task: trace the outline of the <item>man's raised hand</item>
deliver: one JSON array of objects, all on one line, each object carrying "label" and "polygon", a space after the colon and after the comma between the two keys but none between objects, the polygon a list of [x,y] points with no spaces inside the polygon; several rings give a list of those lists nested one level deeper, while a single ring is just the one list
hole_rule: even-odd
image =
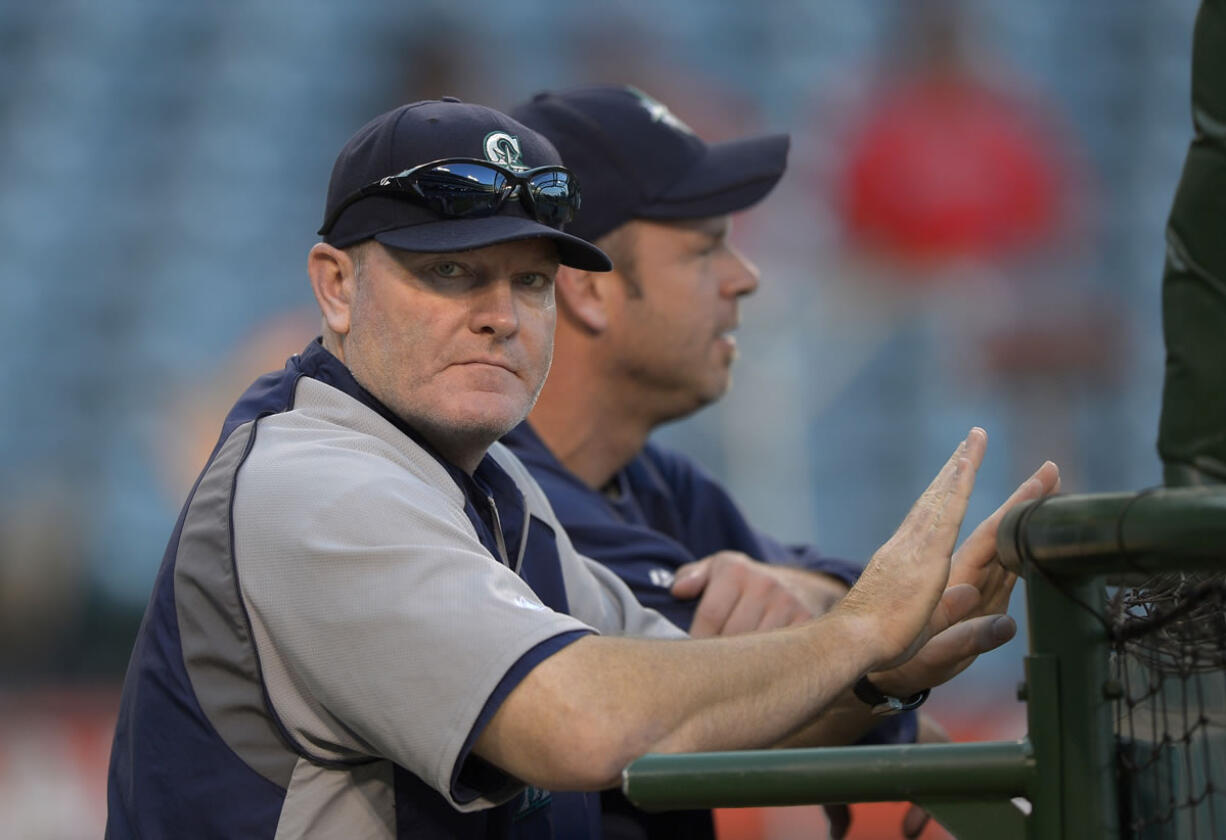
[{"label": "man's raised hand", "polygon": [[[976,657],[1009,641],[1016,632],[1016,624],[1005,614],[1016,577],[999,563],[995,550],[997,529],[1005,514],[1014,506],[1058,491],[1060,486],[1059,470],[1053,462],[1047,461],[1029,478],[991,515],[978,525],[953,556],[948,587],[929,627],[936,633],[910,660],[888,671],[872,674],[873,682],[884,690],[897,696],[908,696],[922,689],[939,685],[951,679],[971,664]],[[974,605],[953,593],[973,588],[977,593]]]},{"label": "man's raised hand", "polygon": [[[957,587],[947,593],[951,556],[974,483],[975,475],[986,450],[987,435],[980,427],[971,430],[909,512],[897,531],[874,555],[857,582],[838,607],[866,619],[864,642],[881,668],[907,659],[933,636],[964,616],[967,602],[958,594],[963,588]],[[951,595],[957,603],[947,603],[944,610],[937,606],[950,601]],[[974,604],[978,599],[977,593],[969,596]]]},{"label": "man's raised hand", "polygon": [[981,592],[981,601],[975,614],[984,615],[1006,612],[1016,576],[1002,566],[996,556],[996,536],[999,525],[1007,511],[1019,504],[1058,492],[1060,488],[1059,468],[1052,461],[1046,461],[1031,477],[1021,484],[1007,500],[990,516],[978,525],[953,556],[949,585],[965,583],[975,586]]}]

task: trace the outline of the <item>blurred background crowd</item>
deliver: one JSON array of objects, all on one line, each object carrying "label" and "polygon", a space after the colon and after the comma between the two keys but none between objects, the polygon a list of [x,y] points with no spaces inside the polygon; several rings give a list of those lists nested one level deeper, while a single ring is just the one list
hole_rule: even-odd
[{"label": "blurred background crowd", "polygon": [[[464,0],[221,0],[202,4],[151,0],[0,0],[0,272],[11,357],[0,369],[0,835],[24,838],[98,837],[104,815],[105,766],[119,684],[136,627],[180,504],[213,444],[225,409],[250,380],[306,345],[318,328],[303,265],[320,220],[330,165],[342,142],[369,117],[405,101],[449,95],[505,108],[538,90],[595,82],[631,82],[662,100],[709,141],[778,129],[793,133],[790,171],[768,201],[736,221],[735,237],[762,270],[763,286],[742,308],[736,383],[727,399],[661,435],[720,475],[762,529],[854,560],[868,559],[970,424],[985,425],[992,440],[970,516],[978,520],[1045,457],[1061,464],[1066,492],[1137,489],[1161,480],[1154,449],[1163,363],[1158,292],[1165,220],[1190,132],[1188,74],[1194,0],[782,0],[720,4],[699,0],[628,0],[607,4]],[[1024,634],[933,697],[931,712],[959,738],[1018,737],[1025,724],[1013,690],[1022,673]],[[740,815],[725,820],[727,836],[791,837],[801,819]],[[867,816],[852,837],[873,837]]]}]

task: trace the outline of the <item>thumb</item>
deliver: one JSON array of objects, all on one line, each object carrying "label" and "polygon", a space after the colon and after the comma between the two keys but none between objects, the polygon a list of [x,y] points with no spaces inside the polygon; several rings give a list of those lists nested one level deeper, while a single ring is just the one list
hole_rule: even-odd
[{"label": "thumb", "polygon": [[925,659],[931,663],[941,663],[944,673],[938,681],[943,683],[967,667],[977,656],[995,649],[1012,639],[1017,629],[1016,623],[1008,615],[990,615],[972,618],[962,621],[933,638]]},{"label": "thumb", "polygon": [[673,596],[682,599],[694,599],[706,588],[710,573],[711,557],[705,559],[686,564],[678,568],[675,579],[670,591]]},{"label": "thumb", "polygon": [[909,660],[933,639],[939,636],[948,637],[953,634],[952,627],[959,627],[980,601],[981,596],[978,589],[972,585],[963,583],[954,585],[945,589],[925,628],[912,642],[902,655],[881,667],[882,671],[891,668]]},{"label": "thumb", "polygon": [[954,585],[945,589],[931,617],[927,629],[927,637],[930,638],[942,632],[966,618],[980,602],[981,596],[979,590],[972,585],[963,583]]}]

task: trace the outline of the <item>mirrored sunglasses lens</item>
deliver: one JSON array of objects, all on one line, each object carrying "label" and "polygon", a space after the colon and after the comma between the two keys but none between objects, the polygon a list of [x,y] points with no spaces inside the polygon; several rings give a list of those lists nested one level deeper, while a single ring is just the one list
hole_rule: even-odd
[{"label": "mirrored sunglasses lens", "polygon": [[579,196],[573,179],[568,172],[561,171],[549,171],[532,176],[528,182],[537,220],[545,224],[554,225],[570,222],[579,205]]},{"label": "mirrored sunglasses lens", "polygon": [[414,176],[414,188],[433,211],[442,215],[457,217],[488,214],[495,212],[509,191],[507,178],[496,170],[479,164],[457,163],[447,163],[419,173]]}]

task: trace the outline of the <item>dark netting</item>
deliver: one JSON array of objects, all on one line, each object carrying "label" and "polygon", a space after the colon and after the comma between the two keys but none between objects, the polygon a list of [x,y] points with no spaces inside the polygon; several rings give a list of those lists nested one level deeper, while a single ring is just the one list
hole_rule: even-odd
[{"label": "dark netting", "polygon": [[1226,838],[1226,576],[1219,574],[1170,573],[1154,577],[1139,586],[1115,589],[1108,603],[1113,642],[1112,665],[1116,690],[1115,717],[1123,836],[1144,840],[1165,840],[1169,838]]}]

